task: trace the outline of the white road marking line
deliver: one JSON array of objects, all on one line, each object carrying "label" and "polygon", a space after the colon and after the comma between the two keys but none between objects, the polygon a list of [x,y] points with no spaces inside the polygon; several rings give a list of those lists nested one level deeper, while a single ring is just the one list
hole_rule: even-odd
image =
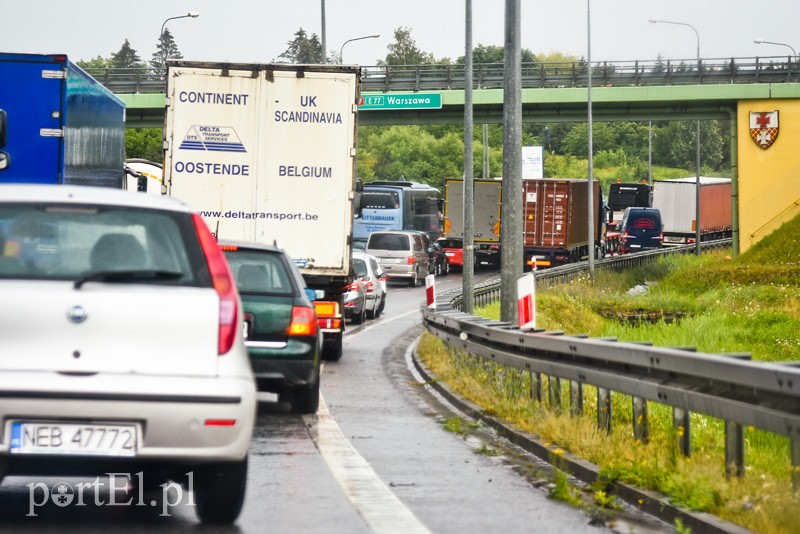
[{"label": "white road marking line", "polygon": [[316,415],[302,416],[316,445],[334,477],[354,507],[375,534],[430,534],[430,532],[402,502],[380,479],[369,464],[343,435],[338,425],[330,414],[322,396],[320,396],[320,406]]}]

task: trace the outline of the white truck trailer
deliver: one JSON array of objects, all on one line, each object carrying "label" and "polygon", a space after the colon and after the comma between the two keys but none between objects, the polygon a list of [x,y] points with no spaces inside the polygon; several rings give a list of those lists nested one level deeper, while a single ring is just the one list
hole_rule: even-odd
[{"label": "white truck trailer", "polygon": [[309,287],[317,290],[317,321],[323,333],[325,358],[339,359],[342,349],[342,335],[345,329],[343,290],[353,279],[350,257],[354,204],[356,193],[355,166],[357,103],[360,96],[360,68],[356,66],[222,63],[169,61],[167,75],[167,108],[164,133],[164,181],[169,195],[185,200],[202,215],[219,240],[278,243],[291,255]]},{"label": "white truck trailer", "polygon": [[[473,184],[473,241],[475,248],[475,265],[483,264],[498,265],[500,260],[500,216],[502,204],[502,181],[498,179],[474,179]],[[464,238],[464,221],[463,217],[464,205],[464,181],[460,178],[447,178],[445,182],[444,227],[444,235],[449,238]]]}]

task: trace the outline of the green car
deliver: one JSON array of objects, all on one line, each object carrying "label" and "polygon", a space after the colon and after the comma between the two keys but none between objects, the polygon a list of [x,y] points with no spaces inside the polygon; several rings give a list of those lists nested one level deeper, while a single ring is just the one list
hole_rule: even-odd
[{"label": "green car", "polygon": [[244,307],[244,342],[259,391],[277,393],[279,402],[289,402],[293,413],[308,414],[317,412],[319,403],[320,365],[322,335],[317,326],[316,313],[313,305],[314,291],[307,288],[303,278],[287,253],[279,247],[248,243],[220,242],[219,246],[226,256],[235,280]]}]

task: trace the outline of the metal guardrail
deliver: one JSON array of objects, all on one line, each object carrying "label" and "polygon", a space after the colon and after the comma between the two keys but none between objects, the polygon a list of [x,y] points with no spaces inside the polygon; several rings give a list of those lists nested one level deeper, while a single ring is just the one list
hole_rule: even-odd
[{"label": "metal guardrail", "polygon": [[[592,87],[625,86],[663,86],[700,84],[800,83],[800,61],[790,56],[765,57],[632,61],[604,61],[592,62]],[[362,92],[453,90],[465,89],[466,77],[464,64],[426,64],[418,65],[362,66]],[[540,62],[522,63],[520,73],[523,88],[569,88],[588,87],[589,64],[584,61],[566,62]],[[114,93],[166,93],[166,81],[163,69],[88,68],[87,72]],[[504,87],[503,63],[485,63],[473,65],[473,87],[480,89],[495,89]]]},{"label": "metal guardrail", "polygon": [[[569,380],[571,412],[582,413],[584,385],[596,386],[598,391],[598,426],[611,430],[611,391],[633,396],[633,433],[636,438],[645,441],[648,433],[647,402],[652,401],[672,406],[674,424],[681,451],[688,456],[690,452],[690,411],[719,418],[725,421],[725,466],[728,476],[744,475],[744,426],[753,427],[789,437],[791,441],[792,480],[795,491],[800,490],[800,362],[774,363],[749,361],[749,355],[719,355],[698,353],[687,349],[665,348],[537,330],[521,330],[514,325],[458,312],[460,290],[437,295],[436,309],[422,309],[423,322],[427,330],[447,344],[516,370],[531,373],[531,398],[543,401],[543,376],[547,376],[550,405],[559,405],[561,380]],[[607,268],[621,268],[635,262],[646,262],[665,254],[694,251],[694,244],[683,247],[614,257],[598,261],[596,265]],[[571,279],[585,271],[585,264],[551,269],[536,273],[537,283],[551,284]],[[499,280],[476,288],[476,305],[480,299],[499,298]],[[731,245],[728,239],[703,245],[709,247]]]}]

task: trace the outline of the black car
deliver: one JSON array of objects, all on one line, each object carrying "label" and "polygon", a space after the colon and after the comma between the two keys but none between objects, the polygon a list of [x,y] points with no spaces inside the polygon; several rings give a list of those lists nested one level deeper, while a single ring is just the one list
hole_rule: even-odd
[{"label": "black car", "polygon": [[279,402],[289,402],[293,413],[316,413],[319,402],[320,363],[322,335],[317,326],[316,312],[313,305],[314,291],[308,288],[289,255],[279,247],[245,243],[219,243],[232,271],[244,308],[245,344],[259,391],[277,393]]}]

